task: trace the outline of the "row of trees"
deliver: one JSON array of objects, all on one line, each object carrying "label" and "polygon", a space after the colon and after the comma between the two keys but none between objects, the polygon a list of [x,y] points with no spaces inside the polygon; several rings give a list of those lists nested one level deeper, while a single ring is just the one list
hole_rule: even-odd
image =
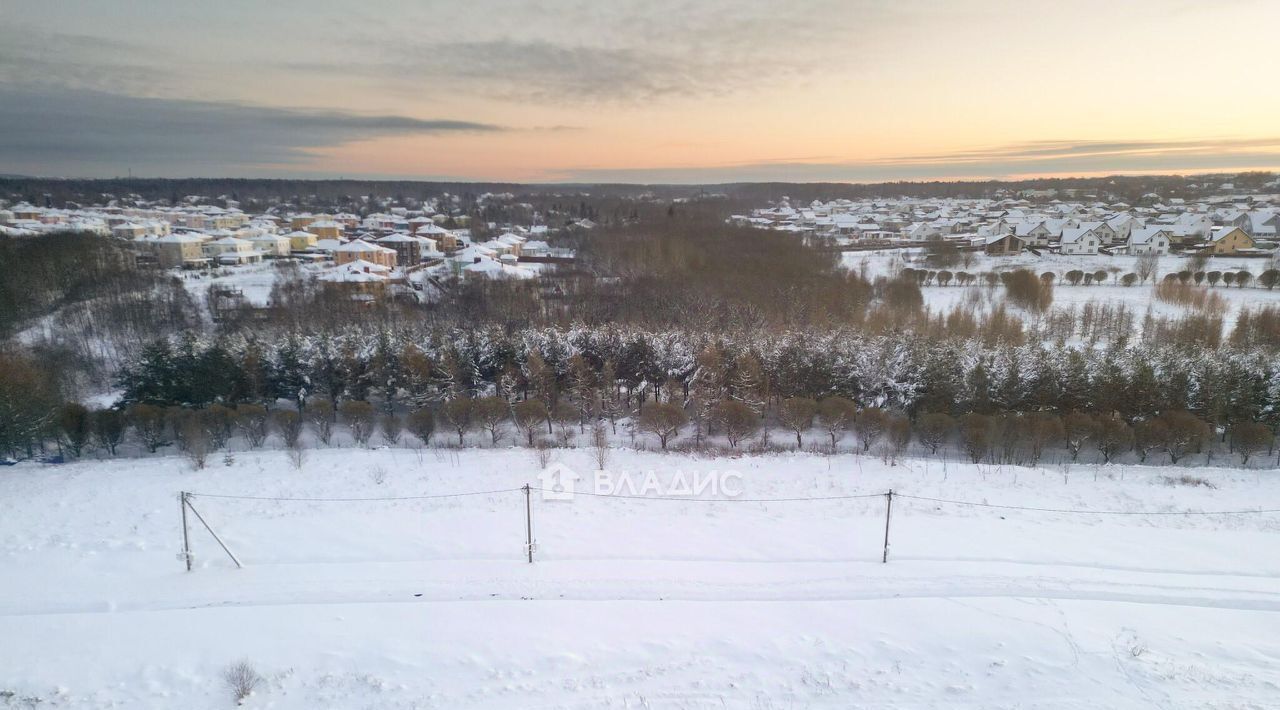
[{"label": "row of trees", "polygon": [[[986,345],[979,340],[938,343],[911,336],[868,338],[845,332],[762,334],[729,340],[704,333],[577,328],[560,329],[385,332],[328,337],[296,333],[272,343],[236,338],[158,341],[121,375],[125,402],[202,407],[212,403],[295,401],[300,407],[316,401],[370,400],[386,411],[467,397],[495,396],[508,401],[538,398],[551,410],[563,400],[585,412],[597,400],[606,408],[634,409],[651,399],[688,406],[725,399],[745,401],[758,412],[793,397],[822,398],[837,394],[865,407],[882,407],[914,415],[922,411],[990,414],[1025,411],[1113,411],[1130,422],[1184,409],[1216,425],[1243,420],[1280,421],[1280,360],[1253,349],[1141,346],[1109,348]],[[1261,315],[1251,321],[1261,333],[1277,318]]]},{"label": "row of trees", "polygon": [[[723,399],[699,412],[668,402],[646,402],[630,423],[635,431],[651,434],[663,450],[683,436],[687,445],[699,448],[718,435],[733,449],[755,435],[766,445],[774,428],[790,432],[800,450],[810,435],[809,447],[834,453],[850,433],[855,451],[902,455],[914,440],[922,451],[935,455],[954,444],[970,461],[1036,466],[1050,450],[1062,452],[1076,462],[1083,451],[1093,450],[1104,464],[1132,452],[1140,462],[1164,454],[1173,465],[1192,454],[1205,454],[1210,461],[1217,447],[1214,428],[1189,412],[1177,410],[1131,424],[1114,413],[1067,412],[1020,412],[997,415],[971,413],[956,417],[940,412],[922,412],[913,419],[875,407],[859,408],[850,400],[836,396],[821,399],[787,398],[768,419],[742,401]],[[492,445],[499,445],[514,426],[519,441],[532,448],[559,431],[559,444],[567,445],[589,426],[598,445],[608,423],[599,410],[586,416],[565,404],[550,410],[537,398],[511,403],[497,397],[459,398],[403,414],[379,412],[369,401],[345,401],[336,410],[326,402],[312,403],[302,414],[292,408],[271,410],[253,403],[231,408],[216,404],[200,410],[137,404],[124,411],[109,409],[90,411],[78,404],[63,405],[53,420],[52,432],[64,453],[77,457],[94,447],[114,456],[128,433],[150,453],[174,445],[199,468],[237,434],[252,448],[261,447],[273,432],[289,450],[301,450],[304,428],[309,427],[316,440],[325,445],[340,443],[334,436],[340,424],[356,446],[367,446],[377,435],[387,445],[402,445],[407,432],[425,446],[440,429],[464,446],[467,433],[478,432]],[[1274,432],[1265,423],[1241,421],[1223,432],[1221,442],[1246,465],[1260,452],[1274,452]]]}]

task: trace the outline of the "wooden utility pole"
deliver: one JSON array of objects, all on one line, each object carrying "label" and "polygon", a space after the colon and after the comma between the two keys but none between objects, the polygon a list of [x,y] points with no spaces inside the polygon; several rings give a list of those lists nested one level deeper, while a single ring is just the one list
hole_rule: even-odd
[{"label": "wooden utility pole", "polygon": [[189,532],[187,514],[187,493],[182,491],[179,498],[181,511],[183,540],[183,556],[186,566],[186,571],[191,572],[193,564],[189,541]]},{"label": "wooden utility pole", "polygon": [[893,490],[890,488],[886,494],[886,515],[884,539],[883,546],[882,563],[887,563],[889,544],[889,539],[890,523],[893,495]]},{"label": "wooden utility pole", "polygon": [[532,533],[531,510],[531,488],[529,484],[525,484],[523,488],[526,498],[526,546],[528,562],[533,563],[533,544]]}]

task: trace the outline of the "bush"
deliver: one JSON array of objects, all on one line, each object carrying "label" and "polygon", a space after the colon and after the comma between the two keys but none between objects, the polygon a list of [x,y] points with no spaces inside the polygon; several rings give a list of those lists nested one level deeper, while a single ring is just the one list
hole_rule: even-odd
[{"label": "bush", "polygon": [[269,413],[265,407],[255,404],[241,404],[236,411],[236,421],[239,428],[252,448],[258,448],[264,443],[269,431]]},{"label": "bush", "polygon": [[430,440],[435,430],[435,417],[432,411],[426,408],[421,408],[410,413],[407,418],[407,426],[410,432],[416,437],[425,445],[430,443]]},{"label": "bush", "polygon": [[779,418],[784,427],[795,433],[797,449],[803,448],[802,433],[812,427],[814,419],[817,414],[819,406],[815,400],[803,397],[794,397],[784,400],[781,404],[779,410]]},{"label": "bush", "polygon": [[1164,448],[1170,457],[1171,463],[1175,464],[1187,454],[1200,449],[1211,434],[1210,426],[1189,412],[1183,411],[1172,411],[1162,417],[1168,432],[1168,438]]},{"label": "bush", "polygon": [[223,672],[223,680],[237,705],[241,705],[253,694],[263,681],[262,677],[247,660],[242,660],[227,667]]},{"label": "bush", "polygon": [[79,457],[90,439],[92,428],[90,413],[86,407],[77,403],[66,403],[58,410],[56,422],[60,439],[68,452],[74,457]]},{"label": "bush", "polygon": [[375,418],[375,410],[372,404],[366,401],[358,400],[348,400],[341,403],[339,407],[339,412],[344,423],[348,426],[353,438],[359,445],[363,446],[367,444],[373,433]]},{"label": "bush", "polygon": [[393,446],[399,443],[404,430],[404,423],[400,416],[393,413],[387,413],[380,418],[380,427],[383,440],[389,445]]},{"label": "bush", "polygon": [[161,447],[169,444],[169,428],[167,424],[168,419],[164,409],[150,404],[135,404],[128,409],[126,416],[134,428],[139,439],[150,453],[154,453]]},{"label": "bush", "polygon": [[996,432],[993,419],[985,415],[972,413],[963,416],[960,421],[960,435],[962,447],[972,463],[976,464],[989,454],[994,444]]},{"label": "bush", "polygon": [[114,456],[118,446],[122,441],[127,428],[127,422],[123,413],[114,409],[104,409],[93,412],[92,419],[94,440],[98,446],[108,451],[110,455]]},{"label": "bush", "polygon": [[736,448],[741,441],[756,431],[760,425],[760,418],[749,406],[737,400],[721,400],[713,409],[712,417],[721,427],[727,438],[731,447]]},{"label": "bush", "polygon": [[839,440],[851,424],[856,413],[856,405],[849,399],[838,396],[830,396],[821,400],[818,405],[818,417],[823,428],[827,431],[833,451]]},{"label": "bush", "polygon": [[1047,310],[1052,303],[1053,297],[1053,283],[1039,278],[1029,271],[1022,268],[1003,274],[1007,299],[1013,304],[1035,312],[1041,312]]},{"label": "bush", "polygon": [[1104,463],[1109,463],[1115,457],[1132,448],[1134,444],[1134,431],[1125,421],[1115,414],[1110,414],[1099,418],[1096,423],[1096,431],[1095,444],[1098,450],[1103,456]]},{"label": "bush", "polygon": [[951,435],[955,428],[955,420],[950,416],[944,413],[924,413],[919,416],[916,423],[916,439],[929,448],[931,453],[936,454],[939,448]]},{"label": "bush", "polygon": [[331,402],[327,400],[319,400],[308,404],[305,410],[307,418],[316,434],[317,439],[323,444],[328,445],[332,438],[333,428],[335,421],[335,411]]},{"label": "bush", "polygon": [[688,422],[688,416],[680,406],[670,403],[648,402],[641,409],[639,421],[641,429],[657,436],[663,449],[667,448],[668,441],[677,436],[681,427]]},{"label": "bush", "polygon": [[877,407],[869,407],[859,411],[854,420],[854,426],[862,445],[862,449],[865,453],[884,433],[888,425],[888,418],[884,411]]},{"label": "bush", "polygon": [[481,427],[489,432],[491,436],[491,443],[496,445],[502,436],[502,425],[509,417],[511,409],[507,401],[499,397],[484,397],[472,401],[473,415]]},{"label": "bush", "polygon": [[276,410],[271,413],[272,422],[281,435],[287,448],[293,449],[298,446],[302,430],[302,423],[301,418],[297,412],[292,410]]},{"label": "bush", "polygon": [[544,424],[548,424],[550,420],[550,412],[544,403],[538,399],[527,399],[512,405],[512,418],[518,429],[524,433],[528,446],[534,446],[537,428]]},{"label": "bush", "polygon": [[1251,457],[1255,454],[1270,447],[1274,437],[1270,427],[1260,422],[1246,421],[1233,423],[1230,429],[1229,436],[1232,450],[1241,455],[1243,464],[1247,465]]}]

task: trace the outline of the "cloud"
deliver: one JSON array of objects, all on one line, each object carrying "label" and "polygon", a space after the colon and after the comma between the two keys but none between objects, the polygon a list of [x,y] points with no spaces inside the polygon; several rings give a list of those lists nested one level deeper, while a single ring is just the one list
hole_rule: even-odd
[{"label": "cloud", "polygon": [[[513,101],[632,104],[665,99],[716,97],[775,82],[799,81],[845,65],[882,38],[876,32],[901,21],[906,13],[887,4],[868,0],[796,0],[781,14],[776,3],[763,0],[657,0],[639,5],[558,0],[522,5],[475,0],[463,16],[424,17],[422,22],[406,21],[401,28],[380,27],[375,35],[350,35],[342,40],[341,61],[300,59],[283,62],[280,67],[305,75],[328,74],[401,85],[404,90],[420,91],[423,85]],[[430,28],[439,22],[453,22],[458,31],[442,36],[433,35]],[[486,21],[470,31],[467,23],[478,17]]]},{"label": "cloud", "polygon": [[291,169],[310,160],[312,150],[380,136],[509,131],[493,124],[451,119],[423,119],[391,115],[363,115],[331,111],[271,108],[240,104],[137,97],[86,90],[0,87],[0,166],[7,170],[37,174],[116,175],[131,169],[137,173],[161,175],[197,175],[261,173],[263,168]]},{"label": "cloud", "polygon": [[175,81],[171,71],[162,67],[173,66],[173,58],[164,50],[147,50],[115,38],[47,31],[30,27],[0,26],[0,86],[30,85],[35,84],[115,92],[144,93],[162,89]]},{"label": "cloud", "polygon": [[1138,140],[1084,141],[1059,140],[1028,142],[931,155],[908,155],[871,160],[854,161],[782,159],[716,166],[680,166],[630,169],[586,168],[565,171],[549,176],[548,181],[598,183],[602,182],[703,184],[733,182],[870,182],[908,180],[1002,178],[1030,175],[1076,175],[1106,173],[1195,172],[1248,169],[1280,169],[1280,137],[1275,138],[1142,141]]}]

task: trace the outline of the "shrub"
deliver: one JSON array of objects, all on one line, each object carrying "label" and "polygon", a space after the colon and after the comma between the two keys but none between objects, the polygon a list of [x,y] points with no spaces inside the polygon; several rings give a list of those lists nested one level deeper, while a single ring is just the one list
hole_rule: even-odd
[{"label": "shrub", "polygon": [[811,428],[819,407],[818,403],[813,399],[801,397],[793,397],[783,401],[779,409],[779,419],[786,428],[795,433],[797,450],[803,446],[802,436],[803,432]]},{"label": "shrub", "polygon": [[1248,421],[1243,421],[1232,424],[1229,435],[1232,450],[1240,454],[1244,465],[1248,464],[1250,458],[1255,454],[1270,447],[1274,438],[1271,429],[1266,425],[1260,422]]},{"label": "shrub", "polygon": [[267,437],[269,429],[269,413],[265,407],[255,404],[243,404],[236,409],[236,424],[252,448],[257,448],[261,446]]},{"label": "shrub", "polygon": [[491,436],[491,443],[497,445],[502,435],[503,424],[510,416],[510,406],[506,400],[498,397],[483,397],[473,401],[472,405],[474,417],[482,428],[488,431]]},{"label": "shrub", "polygon": [[1053,298],[1053,283],[1039,278],[1029,271],[1022,268],[1003,274],[1007,298],[1013,304],[1035,312],[1041,312],[1045,310],[1051,305]]},{"label": "shrub", "polygon": [[331,441],[335,419],[335,411],[332,403],[326,400],[321,400],[308,404],[306,408],[306,415],[316,434],[317,439],[327,446]]},{"label": "shrub", "polygon": [[375,418],[375,410],[372,404],[366,401],[358,400],[348,400],[341,403],[339,410],[342,419],[349,429],[354,440],[361,445],[366,445],[373,433]]},{"label": "shrub", "polygon": [[749,406],[738,400],[721,400],[713,409],[713,419],[720,425],[726,436],[731,447],[736,448],[741,441],[756,431],[760,425],[760,418]]},{"label": "shrub", "polygon": [[394,413],[387,413],[382,416],[380,420],[380,427],[383,440],[389,445],[395,446],[399,443],[404,430],[404,423],[400,416]]},{"label": "shrub", "polygon": [[856,413],[856,405],[849,399],[838,396],[830,396],[821,400],[818,405],[818,417],[823,428],[827,431],[833,450],[844,433],[850,425]]},{"label": "shrub", "polygon": [[931,453],[937,453],[938,448],[950,437],[955,428],[955,420],[950,416],[944,413],[925,413],[920,415],[916,423],[916,437],[921,443],[929,448]]},{"label": "shrub", "polygon": [[161,447],[169,444],[167,417],[164,409],[150,404],[135,404],[128,409],[126,415],[135,430],[139,439],[150,453],[154,453]]},{"label": "shrub", "polygon": [[648,402],[641,409],[639,422],[642,429],[657,436],[663,449],[667,448],[668,441],[677,436],[681,427],[688,422],[688,416],[681,407],[672,403]]},{"label": "shrub", "polygon": [[302,430],[302,422],[298,412],[291,410],[276,410],[271,413],[272,421],[287,447],[293,449],[298,446]]},{"label": "shrub", "polygon": [[92,419],[94,440],[98,446],[107,450],[111,456],[115,456],[118,445],[122,442],[127,426],[127,422],[123,413],[114,409],[103,409],[93,413]]},{"label": "shrub", "polygon": [[854,420],[854,426],[862,445],[864,453],[870,449],[871,445],[883,435],[888,425],[888,418],[884,411],[877,407],[869,407],[859,411]]},{"label": "shrub", "polygon": [[431,437],[435,430],[435,417],[432,411],[426,408],[421,408],[410,413],[407,418],[407,426],[410,432],[421,441],[424,445],[429,444]]},{"label": "shrub", "polygon": [[529,399],[513,404],[512,409],[512,418],[517,427],[524,433],[528,446],[533,446],[538,427],[550,421],[550,412],[544,403],[538,399]]},{"label": "shrub", "polygon": [[996,433],[993,419],[985,415],[972,413],[963,416],[960,420],[960,431],[961,445],[972,463],[977,464],[990,452],[993,447]]},{"label": "shrub", "polygon": [[90,439],[92,428],[90,413],[86,407],[77,403],[66,403],[58,410],[56,420],[60,440],[70,454],[75,457],[79,457]]},{"label": "shrub", "polygon": [[223,672],[223,680],[237,705],[241,705],[253,694],[263,681],[262,677],[247,660],[242,660],[227,667]]}]

